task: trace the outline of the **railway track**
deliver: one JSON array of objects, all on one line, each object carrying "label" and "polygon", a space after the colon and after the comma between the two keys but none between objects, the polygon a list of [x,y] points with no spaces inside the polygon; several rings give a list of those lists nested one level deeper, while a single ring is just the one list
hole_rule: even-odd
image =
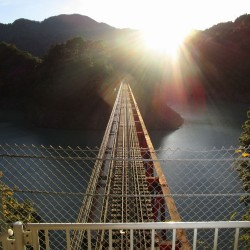
[{"label": "railway track", "polygon": [[[77,222],[82,223],[118,223],[141,222],[151,222],[158,221],[160,212],[160,221],[165,219],[166,204],[164,198],[156,199],[151,197],[156,191],[152,189],[151,183],[158,187],[158,194],[163,194],[161,186],[167,186],[166,182],[159,184],[159,178],[154,176],[153,162],[144,162],[145,155],[144,143],[146,149],[148,146],[148,134],[145,134],[146,129],[143,129],[144,123],[140,121],[141,117],[136,103],[128,83],[122,83],[119,89],[115,103],[109,120],[98,156],[94,166],[79,214]],[[151,236],[149,231],[145,230],[135,230],[133,233],[133,242],[130,241],[130,231],[112,231],[112,245],[113,249],[130,249],[132,243],[134,249],[149,249],[151,245]],[[97,232],[92,232],[91,239],[92,249],[100,250],[108,247],[110,243],[109,232],[101,230]],[[71,243],[71,247],[76,250],[87,249],[87,234],[90,232],[74,231]],[[169,201],[168,209],[173,211],[173,219],[180,220],[174,202],[170,196]],[[180,230],[179,234],[181,239],[187,239],[184,233]],[[159,165],[155,170],[160,169]],[[150,159],[150,152],[148,152],[149,157]]]}]

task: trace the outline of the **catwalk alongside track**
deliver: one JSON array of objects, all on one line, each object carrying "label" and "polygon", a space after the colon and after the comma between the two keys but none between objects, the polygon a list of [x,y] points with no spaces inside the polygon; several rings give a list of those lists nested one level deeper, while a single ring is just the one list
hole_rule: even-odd
[{"label": "catwalk alongside track", "polygon": [[[95,163],[78,217],[77,222],[92,223],[118,223],[165,221],[166,208],[168,208],[171,218],[180,221],[180,219],[172,197],[161,198],[152,198],[152,194],[170,194],[165,178],[158,177],[161,170],[159,165],[154,166],[155,156],[149,149],[152,145],[143,122],[130,87],[127,83],[121,83],[109,122],[107,126],[101,147],[98,155],[98,159]],[[122,231],[113,232],[112,241],[112,246],[116,249],[127,249],[131,247],[130,236],[130,232]],[[133,245],[133,249],[147,249],[151,244],[151,236],[149,231],[145,230],[136,230]],[[93,249],[105,249],[109,242],[108,231],[101,231],[92,236],[92,241]],[[74,232],[71,243],[73,249],[84,249],[87,232],[79,232]],[[179,236],[184,234],[179,231]]]}]

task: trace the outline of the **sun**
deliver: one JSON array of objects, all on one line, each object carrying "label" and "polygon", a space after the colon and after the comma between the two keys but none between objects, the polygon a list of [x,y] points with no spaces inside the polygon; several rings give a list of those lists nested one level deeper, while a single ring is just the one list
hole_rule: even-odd
[{"label": "sun", "polygon": [[190,31],[187,29],[178,28],[172,27],[174,28],[160,28],[148,30],[144,30],[142,31],[143,35],[143,39],[146,46],[147,47],[157,52],[164,53],[170,56],[174,57],[178,54],[179,49],[185,38],[189,33]]}]

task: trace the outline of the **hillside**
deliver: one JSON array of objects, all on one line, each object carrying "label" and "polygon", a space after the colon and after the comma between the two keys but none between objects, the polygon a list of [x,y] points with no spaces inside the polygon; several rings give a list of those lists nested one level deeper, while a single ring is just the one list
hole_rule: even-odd
[{"label": "hillside", "polygon": [[122,36],[126,36],[134,33],[135,31],[126,29],[120,30],[103,23],[99,23],[87,16],[74,14],[72,15],[61,15],[48,18],[41,22],[33,21],[25,19],[19,19],[11,24],[0,24],[0,40],[13,44],[22,50],[28,51],[34,55],[38,56],[42,56],[46,54],[51,45],[65,42],[70,39],[76,37],[82,37],[86,40],[103,40],[110,43],[115,43]]},{"label": "hillside", "polygon": [[[195,75],[197,81],[201,82],[208,98],[213,99],[250,103],[250,59],[249,55],[250,51],[250,15],[246,14],[237,18],[234,22],[220,23],[202,32],[198,32],[185,43],[190,57],[195,68],[199,68]],[[187,71],[184,65],[183,67],[183,72]],[[187,62],[187,55],[183,60]]]},{"label": "hillside", "polygon": [[[0,56],[0,69],[8,67],[6,70],[2,70],[0,91],[3,95],[2,106],[16,108],[22,111],[30,122],[37,126],[56,128],[79,129],[104,129],[108,121],[112,108],[121,80],[125,77],[126,73],[120,73],[114,66],[110,48],[99,41],[86,41],[81,38],[73,38],[64,43],[58,44],[51,47],[48,53],[43,60],[33,57],[29,54],[18,49],[12,45],[2,43],[3,47]],[[153,122],[146,124],[154,128],[174,129],[180,126],[183,120],[177,113],[168,108],[169,112],[173,119],[168,121],[167,117],[156,114],[148,114],[145,118],[149,117],[153,118]],[[142,104],[142,106],[151,109],[150,99]],[[17,64],[20,72],[16,70]]]},{"label": "hillside", "polygon": [[221,101],[250,103],[250,61],[249,57],[250,47],[250,15],[244,15],[231,22],[218,24],[204,31],[197,31],[187,38],[182,46],[178,60],[174,65],[170,58],[160,54],[156,55],[143,48],[138,31],[129,30],[118,30],[105,24],[98,23],[90,18],[78,15],[61,15],[47,19],[42,22],[37,22],[21,19],[7,25],[0,25],[0,40],[4,37],[12,43],[19,44],[20,48],[42,55],[42,60],[13,46],[2,41],[0,53],[0,89],[2,106],[13,104],[25,111],[28,119],[40,126],[68,128],[105,128],[116,94],[114,90],[118,88],[122,79],[129,79],[142,114],[149,128],[160,129],[175,129],[182,125],[183,119],[173,110],[168,106],[175,102],[182,102],[186,105],[193,104],[199,106],[204,105],[208,102]]},{"label": "hillside", "polygon": [[6,106],[17,107],[21,104],[22,105],[26,98],[31,95],[32,83],[34,79],[34,73],[36,68],[41,64],[41,60],[39,58],[35,57],[28,53],[20,50],[13,45],[8,44],[0,41],[0,100],[0,105]]}]

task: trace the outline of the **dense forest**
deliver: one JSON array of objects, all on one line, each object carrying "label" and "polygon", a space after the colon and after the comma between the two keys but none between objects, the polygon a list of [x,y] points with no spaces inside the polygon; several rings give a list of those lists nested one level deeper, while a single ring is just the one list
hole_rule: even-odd
[{"label": "dense forest", "polygon": [[192,52],[193,57],[199,67],[200,72],[203,78],[202,83],[204,85],[207,95],[232,101],[236,101],[249,103],[250,97],[250,86],[249,82],[250,78],[250,60],[249,56],[250,50],[250,15],[246,14],[237,18],[234,22],[220,23],[192,37],[188,46]]},{"label": "dense forest", "polygon": [[[8,108],[17,108],[25,113],[26,117],[33,123],[40,126],[67,128],[105,128],[117,91],[122,80],[129,80],[143,116],[148,127],[158,129],[175,129],[182,125],[183,119],[173,110],[168,105],[174,102],[203,105],[211,101],[250,102],[250,61],[249,57],[250,47],[250,15],[244,15],[231,22],[218,24],[205,31],[195,31],[185,41],[180,49],[178,61],[174,64],[170,57],[160,54],[154,54],[142,46],[141,37],[137,31],[127,30],[118,30],[105,24],[100,24],[87,17],[76,15],[68,16],[62,15],[57,17],[50,18],[40,23],[22,19],[7,25],[0,24],[0,86],[1,106]],[[84,26],[79,25],[85,22]]]},{"label": "dense forest", "polygon": [[105,84],[106,79],[115,77],[111,67],[107,62],[107,58],[105,54],[105,50],[101,42],[85,41],[79,37],[68,41],[64,44],[58,44],[51,47],[48,53],[42,60],[34,57],[27,53],[21,51],[14,46],[3,43],[0,44],[1,50],[1,56],[5,62],[1,64],[0,69],[1,73],[1,92],[3,105],[21,109],[29,120],[39,126],[74,128],[98,128],[109,118],[110,108],[102,98],[99,93]]},{"label": "dense forest", "polygon": [[10,24],[0,24],[0,40],[13,44],[22,50],[28,51],[34,55],[38,56],[42,56],[46,54],[51,45],[65,42],[70,39],[81,36],[90,40],[104,40],[109,43],[115,42],[125,36],[132,34],[137,31],[126,29],[119,30],[104,23],[99,23],[92,19],[86,16],[75,14],[71,15],[61,15],[48,18],[41,22],[33,21],[21,18]]}]

